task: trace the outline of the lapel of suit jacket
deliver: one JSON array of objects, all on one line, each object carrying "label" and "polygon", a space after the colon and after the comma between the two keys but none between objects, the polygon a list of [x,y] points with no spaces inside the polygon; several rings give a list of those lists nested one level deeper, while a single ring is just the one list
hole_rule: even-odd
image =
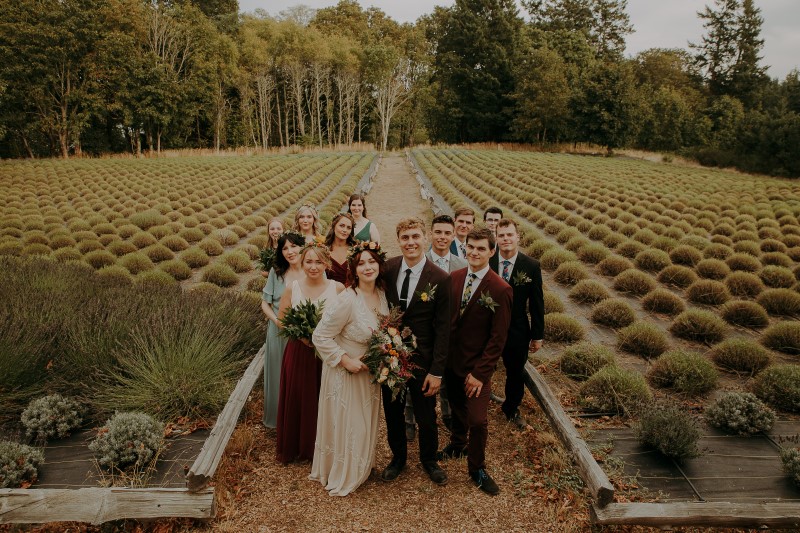
[{"label": "lapel of suit jacket", "polygon": [[387,284],[387,300],[391,302],[399,302],[399,295],[397,292],[397,279],[402,262],[402,260],[396,263],[397,266],[392,265],[387,272],[388,283]]},{"label": "lapel of suit jacket", "polygon": [[[477,286],[474,286],[470,300],[468,302],[466,307],[462,313],[460,313],[460,319],[467,315],[471,308],[476,305],[480,298],[480,292],[488,287],[490,278],[492,273],[490,268],[480,281]],[[466,283],[466,278],[469,274],[466,275],[464,284],[462,284],[462,299],[463,297],[463,288]],[[459,299],[459,307],[461,301]]]}]

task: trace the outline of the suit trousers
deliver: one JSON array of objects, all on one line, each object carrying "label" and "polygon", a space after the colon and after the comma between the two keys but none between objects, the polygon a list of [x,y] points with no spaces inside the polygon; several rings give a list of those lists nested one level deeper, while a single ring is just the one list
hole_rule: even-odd
[{"label": "suit trousers", "polygon": [[[436,396],[425,397],[422,391],[422,386],[424,378],[414,378],[408,380],[405,394],[410,396],[414,414],[419,428],[418,434],[419,438],[420,460],[423,463],[435,461],[438,448],[438,427],[436,421]],[[382,386],[383,405],[387,428],[387,435],[390,448],[393,454],[393,460],[405,463],[407,456],[407,445],[404,410],[406,405],[405,398],[398,396],[394,402],[391,398],[391,390],[386,386]]]},{"label": "suit trousers", "polygon": [[478,397],[467,398],[464,388],[464,378],[456,375],[448,368],[445,373],[445,377],[452,417],[451,445],[458,448],[466,447],[468,454],[468,472],[474,472],[485,467],[485,451],[488,438],[488,409],[491,391],[491,380],[484,384]]},{"label": "suit trousers", "polygon": [[507,417],[513,416],[520,406],[525,393],[524,368],[528,358],[528,344],[521,344],[511,345],[507,344],[502,354],[502,359],[506,370],[505,393],[505,400],[500,408]]}]

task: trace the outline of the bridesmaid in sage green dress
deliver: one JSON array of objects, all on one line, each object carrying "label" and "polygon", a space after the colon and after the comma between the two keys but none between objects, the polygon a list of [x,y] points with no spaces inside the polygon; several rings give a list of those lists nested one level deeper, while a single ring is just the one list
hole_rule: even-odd
[{"label": "bridesmaid in sage green dress", "polygon": [[279,336],[278,319],[277,315],[279,303],[286,286],[297,280],[302,279],[305,275],[302,269],[300,255],[301,249],[305,244],[305,238],[298,233],[290,232],[281,235],[278,240],[278,254],[276,255],[274,268],[270,269],[267,281],[263,290],[261,308],[268,320],[265,350],[264,381],[264,403],[263,424],[269,428],[275,428],[277,423],[277,413],[282,361],[287,339]]},{"label": "bridesmaid in sage green dress", "polygon": [[366,208],[364,196],[357,194],[352,194],[348,201],[348,212],[352,215],[354,222],[354,227],[355,239],[358,241],[372,241],[380,244],[380,235],[378,229],[370,220],[366,218]]}]

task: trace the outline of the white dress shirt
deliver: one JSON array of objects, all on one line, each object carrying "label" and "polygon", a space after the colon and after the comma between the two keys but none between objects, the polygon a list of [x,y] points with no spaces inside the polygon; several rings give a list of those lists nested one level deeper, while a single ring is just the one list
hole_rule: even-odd
[{"label": "white dress shirt", "polygon": [[409,282],[406,306],[410,303],[424,267],[426,259],[423,254],[422,260],[413,267],[409,267],[403,258],[396,283],[398,298],[401,295],[402,287],[406,274],[406,270],[410,268],[411,272],[409,279]]},{"label": "white dress shirt", "polygon": [[509,269],[509,278],[508,283],[510,284],[511,281],[510,276],[513,271],[518,255],[518,252],[508,259],[504,259],[501,255],[498,254],[498,268],[497,273],[502,277],[503,268],[505,260],[510,262]]}]

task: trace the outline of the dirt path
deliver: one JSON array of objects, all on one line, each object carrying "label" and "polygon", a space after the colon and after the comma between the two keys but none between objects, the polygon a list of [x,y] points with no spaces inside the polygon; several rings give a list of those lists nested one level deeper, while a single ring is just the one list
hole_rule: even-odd
[{"label": "dirt path", "polygon": [[395,236],[395,227],[398,221],[406,217],[417,216],[423,219],[427,224],[431,219],[431,213],[427,203],[422,199],[419,187],[409,165],[400,152],[385,155],[378,170],[376,178],[367,198],[367,206],[368,218],[377,225],[381,235],[382,246],[387,252],[390,257],[401,254]]}]

